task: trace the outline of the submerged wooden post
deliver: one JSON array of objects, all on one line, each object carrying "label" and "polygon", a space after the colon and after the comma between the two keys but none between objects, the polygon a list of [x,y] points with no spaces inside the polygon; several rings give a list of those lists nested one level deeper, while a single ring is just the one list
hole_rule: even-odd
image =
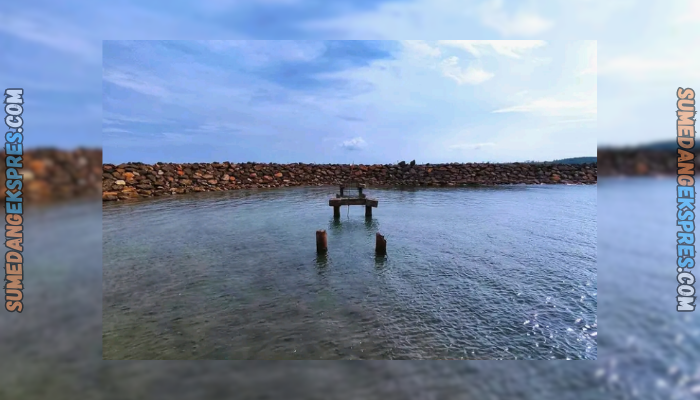
[{"label": "submerged wooden post", "polygon": [[316,233],[316,241],[317,253],[321,254],[325,254],[327,251],[327,235],[325,230],[317,230]]},{"label": "submerged wooden post", "polygon": [[370,206],[366,206],[365,217],[371,218],[372,216],[372,207]]},{"label": "submerged wooden post", "polygon": [[340,218],[340,206],[338,205],[336,206],[334,206],[334,218]]},{"label": "submerged wooden post", "polygon": [[384,237],[378,231],[376,234],[376,254],[382,256],[386,255],[386,241]]}]

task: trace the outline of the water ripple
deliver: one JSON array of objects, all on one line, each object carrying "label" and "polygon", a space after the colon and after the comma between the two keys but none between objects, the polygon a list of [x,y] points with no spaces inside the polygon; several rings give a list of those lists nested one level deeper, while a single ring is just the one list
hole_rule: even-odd
[{"label": "water ripple", "polygon": [[[185,195],[142,202],[104,205],[103,210],[104,311],[104,358],[121,359],[535,359],[597,359],[596,330],[582,327],[597,322],[596,237],[596,187],[525,187],[434,190],[370,190],[381,202],[372,219],[366,220],[362,208],[343,209],[340,220],[334,220],[327,199],[333,195],[333,188],[244,191]],[[385,260],[374,257],[374,235],[378,231],[387,236],[389,253]],[[329,255],[316,257],[314,231],[328,230]]]}]

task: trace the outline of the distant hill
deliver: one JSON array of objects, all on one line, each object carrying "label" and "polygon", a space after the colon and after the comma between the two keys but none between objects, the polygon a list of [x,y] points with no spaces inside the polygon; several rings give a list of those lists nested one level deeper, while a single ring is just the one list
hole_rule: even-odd
[{"label": "distant hill", "polygon": [[597,157],[577,157],[573,158],[567,158],[563,159],[553,160],[552,163],[567,164],[576,164],[593,163],[597,163]]},{"label": "distant hill", "polygon": [[[664,141],[660,141],[638,145],[630,146],[601,147],[600,150],[641,150],[664,151],[671,151],[675,153],[678,148],[678,143],[674,140],[666,140]],[[695,146],[696,149],[699,146]]]},{"label": "distant hill", "polygon": [[663,141],[640,145],[635,147],[635,149],[648,150],[669,150],[675,152],[678,147],[677,141],[673,140]]},{"label": "distant hill", "polygon": [[543,161],[527,160],[523,163],[546,164],[578,164],[597,163],[597,157],[577,157],[573,158],[560,159],[551,161]]}]

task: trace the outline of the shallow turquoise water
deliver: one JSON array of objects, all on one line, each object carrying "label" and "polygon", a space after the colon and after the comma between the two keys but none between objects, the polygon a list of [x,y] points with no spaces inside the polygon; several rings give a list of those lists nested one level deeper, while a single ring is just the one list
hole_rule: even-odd
[{"label": "shallow turquoise water", "polygon": [[[501,188],[409,190],[372,190],[369,194],[381,200],[371,219],[366,219],[362,207],[343,208],[340,220],[333,220],[327,201],[334,188],[321,188],[194,194],[144,202],[108,204],[103,207],[103,341],[105,358],[118,359],[426,359],[449,358],[490,359],[595,359],[597,354],[596,209],[596,188],[592,186],[513,186]],[[315,255],[315,230],[328,230],[329,254],[320,258]],[[376,231],[387,236],[389,256],[379,259],[373,254]]]}]

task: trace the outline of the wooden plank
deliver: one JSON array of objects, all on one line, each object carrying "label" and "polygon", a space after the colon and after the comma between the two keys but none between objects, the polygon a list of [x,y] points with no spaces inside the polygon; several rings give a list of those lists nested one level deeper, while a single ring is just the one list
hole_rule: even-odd
[{"label": "wooden plank", "polygon": [[378,207],[378,200],[374,199],[364,198],[335,198],[329,200],[329,206],[333,206],[354,205],[364,205],[374,207]]}]

